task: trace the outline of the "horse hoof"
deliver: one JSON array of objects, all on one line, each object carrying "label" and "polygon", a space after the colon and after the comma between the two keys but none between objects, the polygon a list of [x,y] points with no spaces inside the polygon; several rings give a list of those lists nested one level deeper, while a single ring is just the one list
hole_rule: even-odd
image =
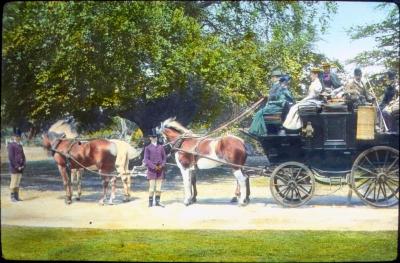
[{"label": "horse hoof", "polygon": [[230,202],[233,203],[237,203],[238,201],[237,197],[233,197]]},{"label": "horse hoof", "polygon": [[191,205],[191,202],[190,201],[186,201],[185,200],[184,205],[187,206]]},{"label": "horse hoof", "polygon": [[72,200],[68,199],[67,200],[66,198],[65,203],[68,205],[72,203]]},{"label": "horse hoof", "polygon": [[76,197],[76,201],[80,201],[80,197]]},{"label": "horse hoof", "polygon": [[192,198],[191,201],[191,203],[196,203],[197,201],[197,199],[196,198]]},{"label": "horse hoof", "polygon": [[103,206],[104,205],[104,201],[102,200],[100,200],[99,203],[99,205]]},{"label": "horse hoof", "polygon": [[243,201],[244,202],[239,202],[238,205],[239,207],[243,207],[247,205],[247,203]]}]

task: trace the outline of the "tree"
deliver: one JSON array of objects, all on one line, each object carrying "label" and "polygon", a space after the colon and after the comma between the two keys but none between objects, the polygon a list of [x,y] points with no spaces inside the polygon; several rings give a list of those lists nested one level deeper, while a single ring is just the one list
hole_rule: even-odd
[{"label": "tree", "polygon": [[91,127],[95,124],[107,122],[111,116],[119,115],[136,122],[145,133],[166,117],[177,115],[179,120],[186,124],[192,121],[207,126],[225,109],[235,104],[244,106],[256,100],[267,91],[265,82],[274,66],[280,65],[292,75],[295,84],[299,83],[300,74],[304,66],[310,63],[312,56],[312,42],[317,39],[317,32],[324,29],[331,13],[335,11],[334,3],[324,3],[326,13],[317,14],[317,4],[310,2],[231,2],[209,1],[178,2],[12,2],[5,6],[3,24],[3,58],[1,111],[2,125],[19,125],[27,120],[40,128],[66,114],[73,115],[78,121]]},{"label": "tree", "polygon": [[399,28],[400,28],[399,11],[398,6],[394,3],[383,3],[377,6],[377,8],[388,9],[388,15],[383,21],[373,24],[352,27],[346,31],[354,41],[355,40],[369,37],[373,37],[377,43],[377,45],[375,49],[369,51],[365,51],[359,54],[347,62],[350,63],[356,63],[362,66],[367,66],[380,64],[385,66],[386,68],[398,71],[400,66],[399,59],[400,33]]}]

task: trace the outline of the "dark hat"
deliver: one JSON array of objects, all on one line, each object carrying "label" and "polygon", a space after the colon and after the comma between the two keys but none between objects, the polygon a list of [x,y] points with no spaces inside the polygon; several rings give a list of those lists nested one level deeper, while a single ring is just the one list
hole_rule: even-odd
[{"label": "dark hat", "polygon": [[13,133],[13,136],[21,137],[22,133],[20,129],[16,129]]},{"label": "dark hat", "polygon": [[288,81],[292,78],[291,77],[287,75],[283,75],[279,80],[279,82],[283,82]]},{"label": "dark hat", "polygon": [[152,132],[148,134],[148,137],[158,137],[157,131],[156,128],[154,128],[150,131]]},{"label": "dark hat", "polygon": [[279,70],[274,70],[271,75],[274,76],[275,76],[279,77],[283,75],[283,72]]},{"label": "dark hat", "polygon": [[361,76],[362,74],[362,72],[360,68],[355,68],[354,73],[355,76]]},{"label": "dark hat", "polygon": [[386,73],[388,78],[390,79],[388,80],[394,80],[395,78],[395,72],[391,71],[389,71]]}]

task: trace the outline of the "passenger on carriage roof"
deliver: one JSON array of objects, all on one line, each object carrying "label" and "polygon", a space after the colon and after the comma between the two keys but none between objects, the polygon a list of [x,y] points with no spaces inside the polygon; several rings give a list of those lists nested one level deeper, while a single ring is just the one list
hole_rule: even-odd
[{"label": "passenger on carriage roof", "polygon": [[318,68],[312,68],[310,73],[311,83],[308,91],[308,95],[299,102],[294,105],[290,108],[289,112],[283,124],[283,127],[290,130],[297,130],[303,127],[302,122],[299,115],[299,107],[320,107],[321,102],[318,98],[322,90],[322,86],[320,81],[317,75],[322,71]]},{"label": "passenger on carriage roof", "polygon": [[323,71],[322,76],[321,83],[324,89],[324,90],[329,91],[329,92],[342,86],[341,82],[337,75],[335,73],[331,72],[331,66],[328,62],[324,62],[322,63]]},{"label": "passenger on carriage roof", "polygon": [[344,92],[343,96],[349,101],[353,103],[356,106],[361,105],[365,105],[366,103],[367,102],[372,103],[374,100],[373,96],[368,92],[362,80],[361,81],[362,76],[362,72],[361,69],[357,68],[354,71],[354,77],[351,81],[346,84],[344,88]]},{"label": "passenger on carriage roof", "polygon": [[293,103],[293,98],[288,88],[288,84],[290,80],[290,76],[284,75],[279,79],[279,84],[275,88],[271,89],[267,104],[254,115],[253,121],[250,127],[249,132],[256,135],[264,135],[268,133],[266,125],[264,119],[264,114],[281,114],[284,108],[288,107],[288,103]]}]

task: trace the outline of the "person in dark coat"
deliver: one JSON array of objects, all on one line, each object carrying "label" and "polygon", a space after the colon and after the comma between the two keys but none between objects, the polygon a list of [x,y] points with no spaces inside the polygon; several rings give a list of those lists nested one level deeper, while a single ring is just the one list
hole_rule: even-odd
[{"label": "person in dark coat", "polygon": [[382,111],[394,98],[396,93],[395,82],[395,73],[391,71],[390,71],[386,73],[386,85],[383,98],[379,106]]},{"label": "person in dark coat", "polygon": [[14,133],[12,138],[12,142],[9,143],[7,147],[8,149],[9,166],[9,170],[11,174],[11,179],[10,186],[11,198],[11,202],[22,201],[19,196],[19,187],[26,160],[21,142],[21,132],[18,128]]},{"label": "person in dark coat", "polygon": [[149,207],[153,206],[153,197],[155,193],[155,206],[159,206],[164,207],[160,202],[161,190],[162,183],[165,176],[166,154],[163,146],[157,144],[157,134],[154,128],[149,136],[151,143],[145,147],[144,154],[144,158],[143,162],[147,168],[147,178],[149,181]]}]

